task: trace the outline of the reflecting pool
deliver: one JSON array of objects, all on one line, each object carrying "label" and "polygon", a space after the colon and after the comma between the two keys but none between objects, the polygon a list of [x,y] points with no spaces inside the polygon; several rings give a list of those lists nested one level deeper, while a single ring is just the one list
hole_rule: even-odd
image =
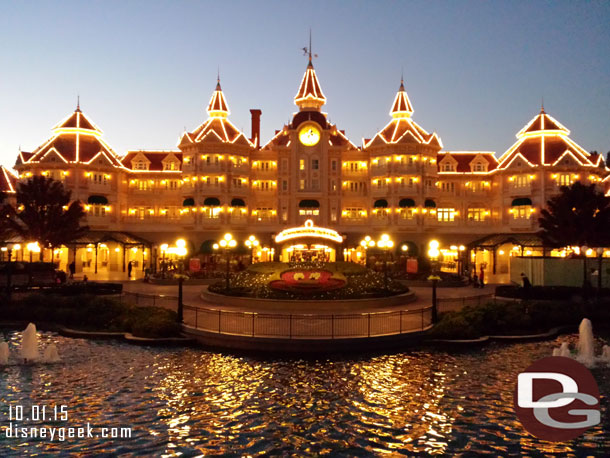
[{"label": "reflecting pool", "polygon": [[[517,374],[537,358],[551,355],[553,347],[576,337],[563,336],[554,341],[507,345],[490,345],[479,349],[456,352],[427,349],[393,353],[317,359],[260,358],[210,352],[195,348],[149,348],[114,342],[64,338],[52,333],[40,333],[41,348],[55,342],[63,362],[49,365],[12,365],[0,367],[0,455],[20,457],[36,454],[51,456],[74,453],[150,456],[264,455],[401,456],[438,454],[475,456],[484,452],[495,455],[584,454],[600,456],[610,450],[610,435],[607,418],[610,368],[593,369],[602,395],[602,423],[580,438],[561,445],[540,441],[525,433],[512,411],[512,392]],[[4,437],[11,407],[23,406],[24,418],[31,414],[33,406],[46,406],[47,419],[23,421],[18,426],[80,427],[90,423],[96,435],[104,428],[132,428],[131,438],[65,438],[64,442],[47,438],[29,439]],[[12,355],[16,355],[21,333],[6,332]],[[54,418],[53,408],[65,404],[68,419]]]}]

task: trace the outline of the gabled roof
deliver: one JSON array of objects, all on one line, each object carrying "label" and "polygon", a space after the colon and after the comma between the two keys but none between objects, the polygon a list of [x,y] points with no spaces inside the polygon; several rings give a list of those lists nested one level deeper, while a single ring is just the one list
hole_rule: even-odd
[{"label": "gabled roof", "polygon": [[240,144],[247,146],[254,146],[251,141],[228,120],[229,109],[218,79],[215,90],[209,102],[207,110],[209,117],[207,120],[191,132],[185,132],[181,137],[177,146],[183,146],[190,143],[213,142]]},{"label": "gabled roof", "polygon": [[[173,158],[174,156],[179,160],[180,164],[177,170],[172,172],[180,171],[182,167],[182,153],[177,150],[136,150],[132,151],[128,151],[126,155],[121,160],[121,161],[125,168],[132,170],[132,161],[142,155],[149,163],[148,171],[163,171],[166,158]],[[139,172],[142,170],[133,170]]]},{"label": "gabled roof", "polygon": [[5,167],[0,165],[0,191],[2,191],[11,194],[16,192],[16,188],[19,177],[11,170]]},{"label": "gabled roof", "polygon": [[323,93],[320,85],[310,57],[310,59],[305,73],[303,77],[298,91],[294,99],[295,104],[302,109],[307,108],[313,108],[318,109],[326,103],[326,98]]},{"label": "gabled roof", "polygon": [[384,144],[415,143],[434,145],[442,149],[442,142],[436,133],[429,133],[410,118],[413,113],[412,105],[404,88],[404,84],[401,78],[401,84],[393,103],[390,112],[392,119],[388,124],[371,139],[363,141],[363,148]]},{"label": "gabled roof", "polygon": [[454,160],[456,164],[456,168],[455,172],[462,173],[472,173],[471,164],[476,158],[480,157],[487,161],[488,166],[487,172],[490,172],[496,169],[498,165],[498,161],[493,152],[487,151],[444,151],[437,154],[437,165],[439,173],[443,173],[441,170],[441,161],[448,157]]},{"label": "gabled roof", "polygon": [[16,165],[39,162],[43,161],[47,158],[54,157],[58,160],[68,163],[89,163],[101,155],[111,165],[115,167],[121,167],[120,159],[110,146],[103,140],[101,130],[78,108],[54,127],[53,136],[31,153],[20,153]]},{"label": "gabled roof", "polygon": [[517,133],[517,142],[510,147],[499,159],[499,169],[507,168],[514,160],[517,155],[523,157],[530,166],[548,165],[554,165],[567,155],[572,157],[579,164],[585,166],[599,166],[601,162],[599,156],[593,156],[569,138],[570,131],[542,109],[526,126]]}]

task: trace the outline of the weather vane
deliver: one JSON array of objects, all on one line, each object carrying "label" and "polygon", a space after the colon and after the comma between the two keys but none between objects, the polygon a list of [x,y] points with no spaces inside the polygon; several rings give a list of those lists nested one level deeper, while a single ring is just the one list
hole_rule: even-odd
[{"label": "weather vane", "polygon": [[316,58],[319,56],[316,54],[312,54],[312,45],[311,30],[310,28],[309,41],[309,47],[303,47],[302,50],[304,54],[302,55],[309,55],[309,60],[311,63],[312,59],[312,58]]}]

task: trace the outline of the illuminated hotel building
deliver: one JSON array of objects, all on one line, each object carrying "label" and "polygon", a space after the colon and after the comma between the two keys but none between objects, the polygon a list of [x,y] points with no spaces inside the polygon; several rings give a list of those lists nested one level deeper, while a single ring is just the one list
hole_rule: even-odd
[{"label": "illuminated hotel building", "polygon": [[[569,138],[569,131],[543,109],[517,134],[517,142],[498,158],[488,151],[445,151],[437,133],[430,133],[413,121],[414,110],[402,81],[391,105],[389,123],[380,131],[357,147],[321,110],[326,100],[310,59],[294,101],[299,111],[266,143],[260,143],[260,110],[252,110],[252,132],[249,138],[231,123],[229,107],[219,81],[207,108],[208,119],[191,132],[183,133],[175,150],[138,150],[119,156],[103,138],[101,130],[78,108],[54,128],[52,137],[32,152],[19,152],[14,173],[3,168],[0,172],[0,186],[12,194],[19,179],[41,174],[61,181],[86,207],[90,236],[76,246],[77,271],[94,269],[123,270],[126,262],[134,261],[137,268],[156,263],[163,256],[162,247],[182,237],[188,240],[190,253],[204,252],[228,230],[240,241],[254,234],[268,250],[262,257],[269,257],[274,235],[311,219],[316,226],[331,228],[343,236],[343,244],[336,247],[338,259],[342,250],[357,248],[362,237],[390,233],[398,248],[407,243],[413,255],[434,237],[445,247],[463,245],[489,253],[484,262],[500,266],[504,242],[525,246],[538,229],[537,216],[547,200],[558,192],[560,186],[579,180],[586,183],[601,183],[608,174],[602,156],[588,153]],[[65,265],[69,255],[56,252],[55,257]],[[276,259],[282,250],[274,250]]]}]

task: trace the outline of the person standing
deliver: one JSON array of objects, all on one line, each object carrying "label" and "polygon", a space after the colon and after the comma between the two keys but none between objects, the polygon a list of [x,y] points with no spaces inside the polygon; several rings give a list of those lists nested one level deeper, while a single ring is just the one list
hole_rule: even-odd
[{"label": "person standing", "polygon": [[522,272],[520,275],[521,276],[522,284],[524,290],[529,290],[532,286],[532,285],[529,279],[526,274]]},{"label": "person standing", "polygon": [[485,285],[484,278],[484,269],[482,265],[480,268],[480,272],[479,279],[480,286],[482,289]]},{"label": "person standing", "polygon": [[75,261],[72,261],[69,265],[70,279],[72,279],[74,278],[75,270]]},{"label": "person standing", "polygon": [[131,279],[132,270],[133,268],[132,261],[129,261],[127,268],[128,274],[128,278]]}]

